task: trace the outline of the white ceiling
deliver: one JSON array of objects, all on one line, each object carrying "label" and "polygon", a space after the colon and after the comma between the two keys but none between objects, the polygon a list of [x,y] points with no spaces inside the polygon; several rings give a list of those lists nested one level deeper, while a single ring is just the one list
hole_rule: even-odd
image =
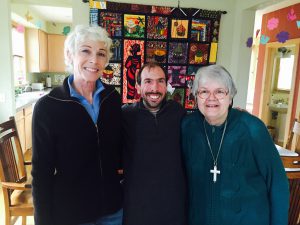
[{"label": "white ceiling", "polygon": [[47,6],[37,5],[29,5],[29,9],[31,10],[39,16],[46,21],[57,23],[72,23],[72,8],[66,7]]}]

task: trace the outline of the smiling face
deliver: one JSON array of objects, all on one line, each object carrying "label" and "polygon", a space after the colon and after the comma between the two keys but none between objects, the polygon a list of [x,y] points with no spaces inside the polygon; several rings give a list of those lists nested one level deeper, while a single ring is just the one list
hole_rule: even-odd
[{"label": "smiling face", "polygon": [[101,75],[104,69],[107,62],[107,51],[104,42],[98,41],[94,41],[88,40],[90,41],[85,41],[79,44],[73,56],[70,56],[73,62],[74,68],[74,81],[78,82],[95,82]]},{"label": "smiling face", "polygon": [[[208,79],[203,82],[199,82],[198,92],[206,92],[210,93],[208,97],[205,99],[199,97],[199,94],[197,94],[197,100],[198,108],[203,115],[204,115],[206,120],[212,125],[220,125],[225,122],[225,121],[227,117],[229,106],[231,103],[232,98],[231,100],[230,94],[228,94],[228,88],[223,84],[219,81],[211,79]],[[223,92],[224,90],[227,94],[221,99],[216,98],[217,92]]]},{"label": "smiling face", "polygon": [[136,86],[138,93],[140,93],[143,100],[146,108],[147,108],[151,111],[155,111],[159,110],[160,107],[162,102],[165,98],[167,89],[165,74],[163,70],[159,67],[155,66],[157,67],[147,68],[149,67],[144,68],[141,74],[141,84]]}]

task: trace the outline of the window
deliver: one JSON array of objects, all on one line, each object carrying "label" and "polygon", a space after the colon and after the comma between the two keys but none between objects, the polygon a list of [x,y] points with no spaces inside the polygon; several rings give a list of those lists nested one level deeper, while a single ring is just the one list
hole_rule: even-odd
[{"label": "window", "polygon": [[279,64],[279,69],[278,76],[277,89],[280,90],[289,91],[291,88],[293,71],[294,57],[294,55],[290,55],[289,57],[281,58],[280,57]]},{"label": "window", "polygon": [[22,32],[18,31],[16,27],[12,27],[12,46],[13,62],[14,80],[15,86],[18,86],[26,83],[26,76],[25,57],[25,47],[24,32]]}]

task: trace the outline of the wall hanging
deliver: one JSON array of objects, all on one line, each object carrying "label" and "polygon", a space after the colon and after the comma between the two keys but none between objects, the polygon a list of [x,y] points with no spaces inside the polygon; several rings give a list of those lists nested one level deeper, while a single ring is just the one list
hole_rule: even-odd
[{"label": "wall hanging", "polygon": [[162,65],[168,75],[168,82],[172,87],[172,91],[166,96],[182,104],[186,109],[191,110],[195,108],[195,102],[191,90],[193,83],[195,73],[199,67],[216,63],[221,15],[227,13],[222,11],[214,11],[190,8],[173,7],[152,6],[148,5],[106,2],[106,7],[101,8],[90,5],[90,24],[96,24],[105,28],[108,32],[113,40],[112,53],[113,51],[113,57],[103,74],[102,81],[108,84],[113,85],[120,91],[123,103],[132,103],[138,101],[140,97],[135,90],[136,74],[144,63],[154,61]]}]

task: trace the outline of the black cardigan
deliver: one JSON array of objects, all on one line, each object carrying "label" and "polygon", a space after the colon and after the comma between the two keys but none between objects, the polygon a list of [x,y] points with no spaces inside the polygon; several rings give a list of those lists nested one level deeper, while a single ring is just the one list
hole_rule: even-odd
[{"label": "black cardigan", "polygon": [[120,167],[121,125],[121,107],[120,96],[115,89],[104,84],[105,90],[101,92],[100,112],[96,126],[84,107],[76,98],[71,97],[66,77],[62,87],[55,88],[47,95],[41,98],[35,105],[33,116],[33,133],[32,182],[36,225],[73,225],[92,221],[101,216],[113,213],[122,208],[122,190],[117,172]]},{"label": "black cardigan", "polygon": [[123,225],[186,225],[186,184],[181,156],[180,137],[180,123],[185,111],[179,104],[173,101],[168,101],[162,107],[155,117],[144,106],[142,102],[129,105],[123,106],[122,111],[122,120],[125,138],[124,161],[124,174],[125,178],[124,185],[124,221]]}]

